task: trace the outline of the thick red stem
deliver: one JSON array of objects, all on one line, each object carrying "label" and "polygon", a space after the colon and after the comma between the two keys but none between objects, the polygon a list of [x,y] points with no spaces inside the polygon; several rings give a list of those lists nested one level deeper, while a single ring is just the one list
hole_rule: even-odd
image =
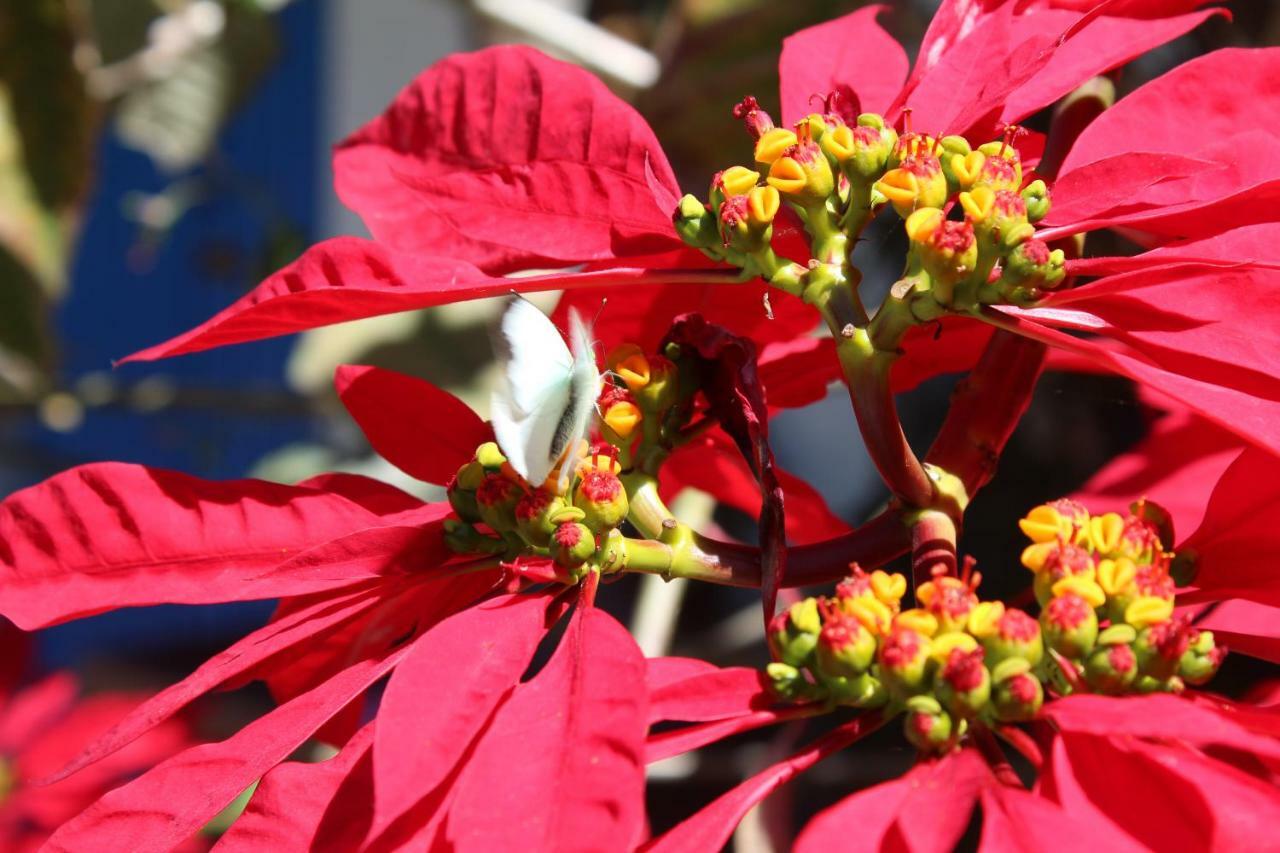
[{"label": "thick red stem", "polygon": [[911,525],[912,545],[912,578],[916,588],[931,579],[935,567],[940,567],[950,574],[955,574],[957,567],[957,530],[955,522],[947,513],[937,510],[928,510],[920,513]]},{"label": "thick red stem", "polygon": [[998,328],[994,333],[978,363],[971,372],[956,388],[947,416],[926,458],[930,462],[960,479],[970,498],[994,476],[1002,451],[1028,406],[1048,352],[1043,344]]}]

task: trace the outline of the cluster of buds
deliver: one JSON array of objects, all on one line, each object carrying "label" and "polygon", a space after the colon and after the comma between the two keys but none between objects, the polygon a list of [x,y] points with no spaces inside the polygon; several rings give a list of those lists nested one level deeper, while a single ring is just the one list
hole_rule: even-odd
[{"label": "cluster of buds", "polygon": [[1212,632],[1196,630],[1187,618],[1174,614],[1175,581],[1169,573],[1175,555],[1170,551],[1172,536],[1163,513],[1149,502],[1137,502],[1125,516],[1114,512],[1093,516],[1072,500],[1037,506],[1019,524],[1032,543],[1023,550],[1022,564],[1032,572],[1046,644],[1057,659],[1058,690],[1065,692],[1082,688],[1101,693],[1178,692],[1187,684],[1200,685],[1212,678],[1225,655],[1225,649],[1215,644]]},{"label": "cluster of buds", "polygon": [[551,557],[566,579],[573,579],[596,553],[603,539],[626,519],[629,508],[628,495],[619,476],[620,468],[615,455],[605,452],[573,453],[562,463],[576,466],[576,475],[567,494],[561,495],[553,489],[559,473],[553,472],[546,484],[530,485],[512,468],[496,444],[489,441],[478,448],[473,459],[461,467],[446,491],[457,518],[445,522],[445,541],[454,552],[469,554],[524,555]]},{"label": "cluster of buds", "polygon": [[792,128],[778,127],[751,97],[735,108],[755,141],[752,166],[733,166],[715,175],[706,203],[691,194],[683,197],[673,219],[683,241],[716,259],[732,263],[788,289],[804,289],[804,267],[777,259],[770,246],[774,220],[784,202],[793,209],[812,237],[811,256],[820,263],[841,263],[863,227],[881,208],[892,207],[903,221],[910,245],[907,274],[918,298],[925,295],[941,308],[969,308],[981,303],[1028,303],[1060,285],[1065,278],[1063,253],[1035,238],[1035,224],[1049,213],[1049,193],[1042,179],[1028,180],[1013,140],[1020,129],[1008,127],[1003,138],[974,147],[962,136],[937,137],[889,127],[879,114],[864,113],[849,121],[832,110],[807,116]]},{"label": "cluster of buds", "polygon": [[[623,472],[654,467],[670,452],[692,412],[694,382],[674,361],[660,355],[646,355],[640,347],[628,343],[610,353],[598,403],[600,442],[572,449],[543,483],[527,483],[506,459],[496,442],[481,444],[470,461],[462,465],[448,486],[447,496],[457,518],[445,521],[445,542],[455,553],[494,556],[524,573],[533,563],[553,563],[553,579],[572,584],[590,569],[616,569],[617,553],[607,548],[632,509]],[[562,466],[572,466],[567,490],[560,493]],[[678,357],[678,347],[669,346],[668,353]]]},{"label": "cluster of buds", "polygon": [[773,659],[766,670],[775,695],[784,700],[881,709],[886,715],[903,714],[905,735],[923,753],[952,750],[975,725],[992,727],[1036,718],[1046,697],[1082,691],[1116,694],[1182,690],[1184,684],[1202,684],[1214,675],[1225,653],[1210,634],[1173,615],[1173,583],[1167,572],[1170,555],[1164,551],[1156,509],[1145,504],[1126,517],[1111,513],[1094,518],[1073,502],[1059,502],[1035,508],[1020,524],[1033,540],[1022,558],[1035,571],[1041,618],[997,601],[982,601],[976,593],[981,577],[967,561],[958,575],[942,568],[916,590],[916,607],[902,609],[907,580],[901,575],[855,570],[829,597],[803,599],[773,619],[768,638]]}]

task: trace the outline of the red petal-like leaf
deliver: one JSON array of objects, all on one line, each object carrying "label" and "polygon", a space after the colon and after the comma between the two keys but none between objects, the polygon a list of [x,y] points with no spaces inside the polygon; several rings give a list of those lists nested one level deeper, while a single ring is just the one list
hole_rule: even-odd
[{"label": "red petal-like leaf", "polygon": [[1200,526],[1178,549],[1196,554],[1195,592],[1179,597],[1182,602],[1212,601],[1233,598],[1246,598],[1272,606],[1280,606],[1280,573],[1276,572],[1274,557],[1279,535],[1274,521],[1275,513],[1280,510],[1280,459],[1269,453],[1251,447],[1242,453],[1224,473],[1213,491]]},{"label": "red petal-like leaf", "polygon": [[397,250],[465,257],[490,273],[619,257],[679,245],[670,222],[671,209],[660,209],[648,182],[655,180],[667,197],[681,193],[655,136],[641,117],[588,72],[525,47],[507,46],[450,56],[423,72],[381,115],[339,146],[334,160],[336,189],[343,201],[359,213],[377,240]]},{"label": "red petal-like leaf", "polygon": [[268,849],[318,849],[315,843],[325,815],[343,784],[359,764],[370,762],[375,724],[370,723],[350,740],[335,757],[316,763],[285,762],[278,765],[263,777],[244,812],[218,840],[218,851],[243,851],[251,853]]},{"label": "red petal-like leaf", "polygon": [[1212,490],[1228,466],[1240,455],[1243,445],[1238,437],[1192,413],[1183,410],[1161,415],[1147,436],[1135,449],[1115,457],[1072,496],[1094,512],[1122,511],[1137,499],[1148,498],[1172,514],[1175,531],[1182,533],[1195,530],[1201,521]]},{"label": "red petal-like leaf", "polygon": [[758,364],[758,375],[765,389],[767,402],[771,408],[797,408],[826,399],[830,384],[842,379],[833,339],[798,336],[792,340],[771,342],[761,349]]},{"label": "red petal-like leaf", "polygon": [[641,848],[656,853],[682,853],[686,851],[708,851],[721,849],[748,811],[774,791],[823,759],[848,746],[880,725],[879,715],[867,715],[840,726],[793,755],[750,778],[719,797],[710,804],[663,835]]},{"label": "red petal-like leaf", "polygon": [[768,441],[768,410],[763,390],[756,372],[756,349],[752,342],[711,324],[698,314],[676,317],[666,340],[680,345],[683,359],[691,359],[700,375],[700,387],[723,430],[734,439],[760,485],[762,500],[759,518],[763,612],[766,624],[774,614],[777,592],[785,567],[785,523],[784,496]]},{"label": "red petal-like leaf", "polygon": [[789,127],[810,113],[823,111],[822,101],[829,93],[838,92],[847,87],[857,97],[857,111],[882,113],[896,96],[906,78],[909,66],[905,51],[874,19],[889,8],[883,5],[871,5],[831,21],[802,30],[784,40],[779,65],[783,126]]},{"label": "red petal-like leaf", "polygon": [[6,755],[13,755],[22,751],[28,743],[67,712],[74,703],[78,692],[78,685],[75,678],[68,673],[56,673],[47,677],[6,699],[0,711],[0,748]]},{"label": "red petal-like leaf", "polygon": [[812,706],[784,706],[774,709],[760,710],[662,732],[649,737],[646,743],[646,763],[650,764],[695,750],[733,736],[767,726],[811,716],[816,712]]},{"label": "red petal-like leaf", "polygon": [[[1272,331],[1268,312],[1276,312],[1276,329],[1280,329],[1280,300],[1257,300],[1247,327],[1229,310],[1241,288],[1267,288],[1267,283],[1256,279],[1265,271],[1235,269],[1212,274],[1172,276],[1163,284],[1112,295],[1103,293],[1085,303],[1084,296],[1068,310],[1050,308],[1027,310],[1003,308],[989,315],[995,322],[1018,333],[1076,353],[1160,391],[1252,443],[1280,450],[1280,382],[1273,369],[1280,361],[1280,337]],[[1124,345],[1122,349],[1067,335],[1044,324],[1107,335]],[[1103,279],[1080,290],[1106,283]]]},{"label": "red petal-like leaf", "polygon": [[1233,653],[1241,653],[1280,665],[1280,607],[1272,607],[1245,600],[1232,599],[1221,603],[1195,622],[1196,627],[1212,631],[1216,643],[1225,645]]},{"label": "red petal-like leaf", "polygon": [[1243,772],[1186,747],[1134,742],[1089,735],[1065,735],[1056,742],[1049,767],[1049,795],[1066,811],[1081,820],[1097,823],[1110,822],[1115,831],[1126,833],[1146,849],[1230,850],[1250,847],[1268,836],[1280,815],[1280,806],[1274,788]]},{"label": "red petal-like leaf", "polygon": [[1229,715],[1183,698],[1165,695],[1117,698],[1092,695],[1075,695],[1047,704],[1045,714],[1064,732],[1118,737],[1124,735],[1164,740],[1177,740],[1204,746],[1215,744],[1232,747],[1261,756],[1280,759],[1280,740],[1260,736],[1250,732],[1230,719]]},{"label": "red petal-like leaf", "polygon": [[519,687],[501,708],[461,773],[445,830],[449,843],[463,851],[518,850],[541,851],[630,849],[644,831],[643,790],[643,747],[646,718],[643,655],[624,628],[601,610],[580,608],[552,659],[534,679]]},{"label": "red petal-like leaf", "polygon": [[1110,822],[1092,822],[1077,814],[1070,814],[1047,799],[1020,789],[998,784],[989,784],[982,788],[983,829],[979,848],[986,853],[1078,853],[1089,850],[1135,853],[1143,849],[1128,836],[1114,831]]},{"label": "red petal-like leaf", "polygon": [[641,269],[611,269],[579,273],[571,272],[513,278],[489,275],[467,261],[442,256],[398,252],[364,239],[340,237],[314,245],[298,260],[267,278],[249,293],[196,328],[125,358],[121,362],[152,360],[307,330],[335,323],[513,292],[534,292],[567,288],[673,282],[696,282],[724,278],[726,273],[713,271],[653,271]]},{"label": "red petal-like leaf", "polygon": [[375,589],[366,589],[350,594],[321,599],[253,632],[204,663],[189,676],[149,698],[89,745],[69,764],[47,781],[52,782],[65,777],[119,749],[170,717],[197,698],[255,669],[276,656],[300,644],[316,642],[369,610],[376,603],[379,592]]},{"label": "red petal-like leaf", "polygon": [[[681,489],[691,487],[707,492],[721,502],[755,517],[762,512],[762,500],[756,478],[747,462],[725,436],[717,432],[678,448],[664,464],[661,473],[664,492],[674,495]],[[818,542],[849,532],[849,526],[831,511],[823,497],[804,480],[775,467],[774,471],[786,502],[785,528],[789,540],[796,544]]]},{"label": "red petal-like leaf", "polygon": [[583,317],[596,317],[592,334],[608,350],[622,343],[635,343],[648,352],[655,352],[670,328],[672,316],[695,311],[711,321],[762,345],[774,341],[790,341],[815,329],[815,318],[811,307],[788,295],[775,295],[771,300],[772,318],[765,308],[766,286],[760,281],[732,284],[701,284],[695,275],[685,282],[649,285],[640,280],[622,287],[594,287],[570,290],[562,297],[551,319],[562,328],[567,328],[567,314],[571,307]]},{"label": "red petal-like leaf", "polygon": [[903,776],[853,795],[822,812],[809,823],[798,838],[794,850],[799,853],[838,849],[854,834],[870,849],[903,849],[915,851],[947,851],[952,849],[963,833],[980,790],[993,777],[981,757],[971,748],[920,764]]},{"label": "red petal-like leaf", "polygon": [[673,683],[697,676],[720,671],[719,667],[712,663],[696,658],[669,656],[665,657],[646,659],[646,684],[650,694]]},{"label": "red petal-like leaf", "polygon": [[380,516],[386,516],[414,510],[423,506],[424,502],[402,490],[378,480],[361,475],[344,472],[329,472],[311,477],[296,484],[300,488],[313,489],[339,495]]},{"label": "red petal-like leaf", "polygon": [[404,646],[382,659],[362,660],[322,685],[263,716],[222,742],[197,746],[159,764],[144,775],[112,791],[58,830],[48,842],[49,851],[77,851],[87,849],[128,849],[136,853],[168,851],[194,833],[244,789],[294,751],[330,717],[392,669],[412,646]]},{"label": "red petal-like leaf", "polygon": [[[35,628],[120,607],[166,603],[206,603],[269,598],[347,586],[362,579],[356,572],[322,572],[324,563],[308,550],[329,545],[325,559],[356,558],[333,540],[380,525],[380,518],[341,496],[254,480],[211,482],[172,472],[119,463],[102,463],[78,467],[8,497],[0,506],[0,611],[23,627]],[[371,544],[365,535],[360,546]]]},{"label": "red petal-like leaf", "polygon": [[649,724],[664,721],[701,722],[742,715],[763,709],[774,703],[760,670],[742,667],[733,667],[698,674],[656,687],[651,687],[649,694]]},{"label": "red petal-like leaf", "polygon": [[[1152,187],[1136,203],[1109,211],[1097,210],[1086,220],[1064,218],[1058,210],[1059,200],[1070,208],[1071,200],[1057,197],[1045,224],[1061,225],[1046,232],[1045,239],[1107,225],[1125,225],[1167,237],[1209,236],[1239,226],[1273,219],[1269,212],[1280,194],[1277,170],[1280,166],[1280,138],[1273,129],[1280,125],[1280,95],[1272,84],[1280,68],[1280,49],[1253,50],[1225,49],[1192,60],[1136,90],[1088,126],[1071,148],[1060,172],[1064,178],[1089,164],[1131,152],[1139,139],[1143,150],[1220,162],[1222,168],[1180,181],[1168,181]],[[1142,155],[1133,155],[1133,167],[1142,169]]]},{"label": "red petal-like leaf", "polygon": [[1155,270],[1161,267],[1176,265],[1259,266],[1273,268],[1280,267],[1280,223],[1269,222],[1235,228],[1212,237],[1174,242],[1134,256],[1084,258],[1067,261],[1068,272],[1074,275],[1092,276]]},{"label": "red petal-like leaf", "polygon": [[545,633],[546,596],[502,596],[445,619],[425,634],[391,677],[378,713],[378,731],[374,746],[375,811],[372,834],[382,830],[445,779],[490,719],[493,711],[519,681]]},{"label": "red petal-like leaf", "polygon": [[492,439],[492,429],[463,402],[451,394],[425,381],[403,374],[374,367],[340,366],[335,377],[335,385],[340,398],[378,454],[410,475],[423,481],[446,485],[461,466],[470,460],[477,446]]}]

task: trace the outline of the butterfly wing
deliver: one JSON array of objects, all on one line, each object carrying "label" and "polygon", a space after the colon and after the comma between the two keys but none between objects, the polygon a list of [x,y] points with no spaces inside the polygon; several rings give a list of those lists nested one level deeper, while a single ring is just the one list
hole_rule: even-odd
[{"label": "butterfly wing", "polygon": [[[502,379],[493,395],[491,415],[497,441],[513,468],[531,484],[541,484],[567,450],[585,434],[598,390],[599,376],[581,318],[572,318],[575,351],[571,353],[552,322],[528,301],[515,296],[509,302],[493,335],[494,348],[502,369]],[[561,475],[561,492],[567,487],[567,476]],[[580,348],[582,340],[587,340],[585,351]]]},{"label": "butterfly wing", "polygon": [[[571,371],[569,401],[562,417],[552,449],[558,460],[562,454],[579,444],[587,435],[600,391],[601,379],[596,363],[588,328],[576,311],[569,309],[570,335],[573,360]],[[565,466],[561,473],[557,489],[562,493],[567,490],[572,472],[571,466]]]}]

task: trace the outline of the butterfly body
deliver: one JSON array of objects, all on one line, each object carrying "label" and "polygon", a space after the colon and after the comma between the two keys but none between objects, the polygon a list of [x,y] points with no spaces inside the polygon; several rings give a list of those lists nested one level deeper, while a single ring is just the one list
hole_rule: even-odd
[{"label": "butterfly body", "polygon": [[[601,379],[592,350],[588,328],[577,313],[570,310],[570,342],[567,346],[554,324],[529,301],[514,295],[509,301],[491,338],[502,372],[501,380],[492,397],[491,414],[497,442],[511,465],[529,484],[540,486],[563,457],[586,437],[601,387]],[[568,487],[572,466],[564,465],[556,488],[563,493]]]}]

